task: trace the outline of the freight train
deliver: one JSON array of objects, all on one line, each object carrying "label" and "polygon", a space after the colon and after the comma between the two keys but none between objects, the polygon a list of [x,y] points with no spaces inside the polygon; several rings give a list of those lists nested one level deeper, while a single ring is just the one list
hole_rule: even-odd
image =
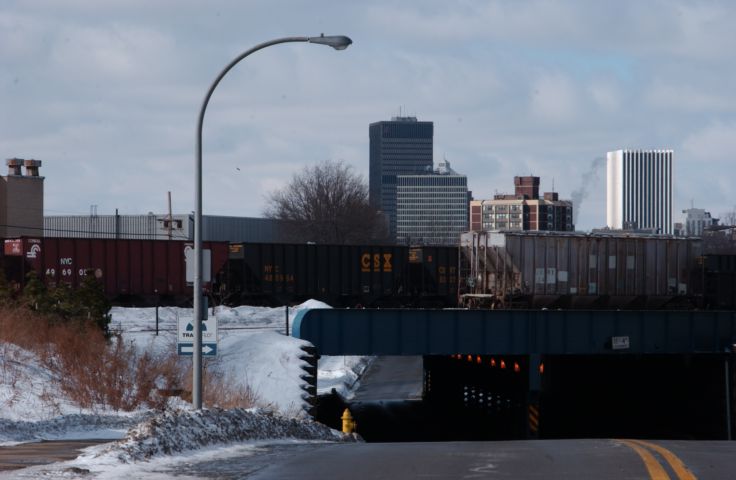
[{"label": "freight train", "polygon": [[[263,305],[272,306],[299,303],[312,297],[336,307],[491,308],[631,308],[643,309],[678,308],[736,309],[736,236],[733,232],[718,234],[716,243],[704,239],[615,234],[524,233],[520,232],[468,233],[459,247],[435,246],[364,246],[205,242],[205,270],[212,279],[204,284],[214,303]],[[186,256],[193,246],[185,241],[22,237],[5,240],[1,263],[7,279],[16,291],[22,289],[28,272],[33,271],[50,286],[64,282],[76,287],[85,275],[96,275],[109,298],[117,305],[191,305],[192,289],[187,280]]]},{"label": "freight train", "polygon": [[[264,305],[273,306],[298,303],[314,297],[336,307],[443,307],[455,305],[457,292],[457,249],[452,247],[353,246],[332,245],[205,242],[205,269],[211,279],[203,286],[214,303]],[[151,306],[156,305],[191,305],[192,288],[187,279],[187,253],[192,250],[192,244],[185,241],[63,238],[22,238],[5,240],[1,265],[12,288],[19,293],[32,270],[51,287],[63,282],[77,288],[85,275],[95,275],[101,283],[107,296],[117,305]]]}]

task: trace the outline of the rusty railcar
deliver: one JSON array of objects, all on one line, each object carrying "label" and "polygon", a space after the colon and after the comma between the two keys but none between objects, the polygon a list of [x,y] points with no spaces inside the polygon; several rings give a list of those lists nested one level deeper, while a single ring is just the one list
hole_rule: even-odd
[{"label": "rusty railcar", "polygon": [[[137,306],[151,306],[157,303],[180,305],[191,303],[192,293],[191,285],[187,283],[185,254],[192,246],[191,242],[171,240],[147,240],[74,238],[39,238],[23,237],[4,240],[3,265],[7,278],[17,291],[23,287],[28,272],[33,271],[48,285],[53,286],[63,282],[74,288],[78,287],[85,275],[95,275],[102,285],[107,296],[117,304],[133,304]],[[228,244],[224,242],[204,242],[204,248],[210,250],[211,277],[214,283],[222,277],[228,257]]]}]

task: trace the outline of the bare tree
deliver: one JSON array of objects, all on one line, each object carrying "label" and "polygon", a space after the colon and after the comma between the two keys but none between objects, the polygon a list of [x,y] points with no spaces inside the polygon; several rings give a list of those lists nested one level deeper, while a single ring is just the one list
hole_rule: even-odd
[{"label": "bare tree", "polygon": [[733,209],[720,215],[720,225],[735,226],[736,224],[736,205]]},{"label": "bare tree", "polygon": [[282,220],[286,234],[290,241],[299,242],[314,242],[324,244],[357,244],[386,242],[387,230],[383,215],[370,206],[368,200],[368,188],[363,178],[352,172],[351,167],[340,162],[328,161],[306,168],[300,173],[294,175],[290,183],[281,190],[274,191],[267,196],[269,205],[264,212],[265,217]]}]

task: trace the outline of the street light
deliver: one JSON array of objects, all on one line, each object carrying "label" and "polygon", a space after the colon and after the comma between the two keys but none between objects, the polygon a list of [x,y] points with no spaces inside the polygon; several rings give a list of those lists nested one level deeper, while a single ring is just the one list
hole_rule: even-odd
[{"label": "street light", "polygon": [[323,34],[317,37],[287,37],[276,39],[259,44],[239,55],[220,72],[211,85],[202,103],[198,119],[196,146],[195,173],[194,245],[195,264],[193,288],[194,318],[193,373],[192,402],[195,409],[202,409],[202,337],[201,322],[204,316],[202,308],[202,187],[202,138],[203,122],[206,108],[215,89],[222,79],[236,64],[249,55],[264,48],[281,43],[300,42],[305,42],[330,46],[337,50],[344,50],[352,43],[351,39],[345,36],[327,36]]}]

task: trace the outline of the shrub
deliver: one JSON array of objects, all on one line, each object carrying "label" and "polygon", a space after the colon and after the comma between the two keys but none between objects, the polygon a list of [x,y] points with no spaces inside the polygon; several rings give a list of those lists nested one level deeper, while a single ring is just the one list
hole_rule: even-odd
[{"label": "shrub", "polygon": [[[58,380],[58,387],[73,401],[81,407],[91,409],[105,407],[126,411],[134,410],[143,407],[163,409],[169,400],[162,392],[191,392],[191,362],[179,358],[173,347],[166,353],[138,352],[132,343],[124,341],[120,334],[107,338],[95,322],[84,320],[72,322],[51,321],[49,314],[43,314],[23,306],[12,308],[0,308],[0,344],[14,344],[37,355],[41,363],[53,373]],[[204,401],[206,405],[227,408],[237,406],[247,408],[257,405],[257,395],[250,388],[239,386],[228,377],[211,369],[205,371],[203,378]]]}]

